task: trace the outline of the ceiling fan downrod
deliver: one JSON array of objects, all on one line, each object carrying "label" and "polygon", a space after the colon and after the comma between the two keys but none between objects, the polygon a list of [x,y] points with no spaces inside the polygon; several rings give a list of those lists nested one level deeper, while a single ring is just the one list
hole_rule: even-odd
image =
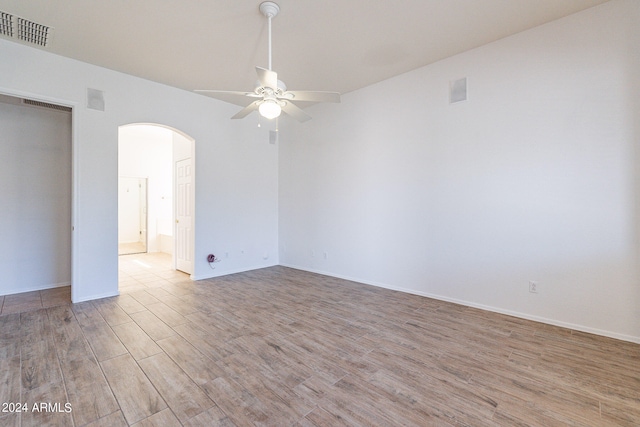
[{"label": "ceiling fan downrod", "polygon": [[272,36],[271,25],[272,19],[279,13],[279,6],[275,2],[267,1],[260,4],[259,8],[261,12],[268,20],[268,69],[272,71]]}]

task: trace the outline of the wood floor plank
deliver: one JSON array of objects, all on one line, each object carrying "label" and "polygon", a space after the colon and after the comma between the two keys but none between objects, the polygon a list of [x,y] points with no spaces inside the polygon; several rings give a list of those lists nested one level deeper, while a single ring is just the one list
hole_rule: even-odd
[{"label": "wood floor plank", "polygon": [[63,368],[68,399],[72,406],[78,408],[83,409],[72,413],[76,425],[83,425],[97,420],[117,410],[118,406],[112,391],[103,375],[101,373],[97,361],[92,357],[76,358],[63,364]]},{"label": "wood floor plank", "polygon": [[134,322],[132,320],[131,322],[117,325],[112,327],[113,330],[132,356],[137,360],[145,358],[162,352],[161,348],[157,346],[155,342]]},{"label": "wood floor plank", "polygon": [[21,338],[21,373],[23,390],[32,390],[50,384],[56,384],[62,382],[62,377],[59,362],[56,355],[55,346],[47,314],[45,309],[41,309],[34,311],[24,312],[20,314]]},{"label": "wood floor plank", "polygon": [[78,322],[82,326],[80,327],[98,323],[107,323],[103,316],[97,308],[100,302],[98,301],[87,301],[79,303],[73,304],[72,303],[71,308]]},{"label": "wood floor plank", "polygon": [[288,388],[278,381],[277,376],[269,367],[260,360],[244,354],[234,354],[224,359],[224,366],[227,376],[254,396],[261,402],[263,411],[271,422],[280,425],[292,425],[313,409],[317,405],[313,401],[299,397]]},{"label": "wood floor plank", "polygon": [[126,313],[116,302],[112,297],[104,299],[93,301],[93,303],[96,308],[100,313],[106,322],[111,326],[115,326],[133,321]]},{"label": "wood floor plank", "polygon": [[76,425],[83,425],[97,420],[116,411],[119,408],[106,380],[101,372],[96,359],[72,311],[70,306],[60,306],[47,309],[48,315],[55,340],[57,357],[60,362],[69,403],[74,407],[84,409],[71,412]]},{"label": "wood floor plank", "polygon": [[184,316],[194,313],[199,310],[191,304],[181,298],[176,296],[172,294],[159,298],[159,300],[178,313]]},{"label": "wood floor plank", "polygon": [[102,361],[121,355],[125,354],[127,350],[109,325],[105,322],[104,322],[87,325],[82,327],[83,332],[95,354],[98,361]]},{"label": "wood floor plank", "polygon": [[116,302],[119,307],[128,314],[136,313],[147,309],[144,306],[130,295],[121,295],[116,298]]},{"label": "wood floor plank", "polygon": [[159,318],[168,325],[172,327],[182,324],[186,323],[188,320],[183,316],[162,302],[147,305],[147,309],[157,316]]},{"label": "wood floor plank", "polygon": [[158,426],[167,427],[181,427],[182,425],[170,409],[167,408],[149,417],[134,424],[132,427],[154,427]]},{"label": "wood floor plank", "polygon": [[601,419],[603,423],[607,422],[613,425],[632,425],[636,426],[640,425],[640,405],[636,403],[637,404],[630,405],[618,402],[614,403],[608,401],[602,402],[601,413]]},{"label": "wood floor plank", "polygon": [[[10,315],[0,316],[0,403],[21,402],[21,367],[20,344],[20,314],[8,314]],[[0,417],[6,414],[0,412]],[[7,425],[9,421],[7,417]]]},{"label": "wood floor plank", "polygon": [[155,297],[148,292],[147,292],[145,287],[145,290],[137,291],[129,293],[129,295],[136,299],[140,303],[145,306],[149,304],[153,304],[161,301]]},{"label": "wood floor plank", "polygon": [[63,361],[72,360],[79,357],[91,356],[92,352],[82,332],[73,312],[69,306],[59,306],[46,309],[56,347],[58,358]]},{"label": "wood floor plank", "polygon": [[127,354],[104,361],[100,363],[109,384],[112,389],[126,420],[129,424],[133,424],[167,408],[166,403],[158,393],[147,377],[130,355]]},{"label": "wood floor plank", "polygon": [[[20,354],[12,356],[0,358],[0,404],[21,402],[21,380],[20,371],[21,363]],[[0,412],[0,416],[5,414]],[[1,411],[4,408],[0,408]]]},{"label": "wood floor plank", "polygon": [[215,402],[218,407],[224,411],[234,424],[238,426],[253,425],[264,425],[269,423],[269,419],[264,410],[263,405],[255,396],[232,380],[221,377],[209,382],[202,387],[210,398]]},{"label": "wood floor plank", "polygon": [[21,419],[21,414],[16,412],[11,412],[6,414],[2,414],[0,417],[0,424],[4,427],[20,427]]},{"label": "wood floor plank", "polygon": [[119,410],[115,412],[97,420],[90,423],[83,427],[127,427],[128,425],[121,411]]},{"label": "wood floor plank", "polygon": [[131,318],[137,323],[152,340],[156,341],[176,335],[177,333],[153,313],[145,309],[144,311],[130,314]]},{"label": "wood floor plank", "polygon": [[224,340],[216,339],[215,335],[210,334],[212,328],[203,329],[192,322],[189,322],[173,327],[173,329],[207,357],[215,361],[223,358],[231,353],[224,347]]},{"label": "wood floor plank", "polygon": [[182,369],[165,354],[163,353],[138,361],[139,365],[162,396],[175,415],[181,422],[185,422],[191,418],[214,407],[214,403],[191,379]]},{"label": "wood floor plank", "polygon": [[234,424],[225,413],[216,406],[215,406],[206,411],[190,419],[182,424],[186,427],[239,427]]},{"label": "wood floor plank", "polygon": [[193,346],[186,340],[180,336],[176,335],[157,341],[157,343],[170,358],[198,385],[202,385],[224,374],[224,371],[210,359],[204,355]]},{"label": "wood floor plank", "polygon": [[417,426],[427,425],[436,421],[435,417],[425,411],[415,414],[397,405],[389,396],[379,392],[377,387],[351,376],[346,376],[331,387],[331,393],[327,394],[319,405],[329,412],[352,420],[356,423],[364,425],[394,425]]},{"label": "wood floor plank", "polygon": [[119,355],[125,354],[127,351],[116,335],[108,324],[93,305],[89,303],[72,304],[72,309],[85,337],[92,349],[98,361],[106,360]]},{"label": "wood floor plank", "polygon": [[18,294],[10,295],[5,296],[2,309],[2,314],[18,313],[28,311],[37,310],[43,307],[41,297],[39,291],[33,291],[31,292],[26,292]]},{"label": "wood floor plank", "polygon": [[314,427],[352,427],[357,425],[351,420],[345,419],[338,415],[333,414],[329,412],[325,409],[321,407],[316,407],[314,410],[305,416],[305,420],[309,420]]},{"label": "wood floor plank", "polygon": [[384,289],[279,266],[193,282],[171,270],[171,258],[160,253],[120,257],[123,296],[71,305],[61,300],[47,309],[37,309],[35,294],[8,299],[21,314],[0,314],[0,398],[72,404],[73,413],[0,414],[0,425],[51,425],[100,426],[141,425],[232,426],[269,425],[307,427],[343,425],[392,426],[621,426],[640,425],[640,345]]},{"label": "wood floor plank", "polygon": [[25,412],[21,413],[21,427],[40,427],[44,426],[61,427],[65,427],[73,425],[71,413],[66,407],[67,401],[65,390],[62,382],[50,382],[42,385],[38,388],[26,390],[23,396],[23,402],[27,403],[29,409]]},{"label": "wood floor plank", "polygon": [[9,314],[0,316],[0,358],[11,357],[20,354],[20,313]]}]

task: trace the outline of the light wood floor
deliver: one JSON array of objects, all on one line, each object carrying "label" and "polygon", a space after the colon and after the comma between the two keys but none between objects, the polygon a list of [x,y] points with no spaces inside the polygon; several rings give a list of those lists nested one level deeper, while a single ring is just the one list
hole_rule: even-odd
[{"label": "light wood floor", "polygon": [[[168,257],[146,254],[121,257],[121,296],[73,305],[60,301],[54,306],[43,304],[18,313],[11,309],[0,315],[0,403],[27,403],[28,411],[20,413],[0,413],[1,426],[255,426],[551,426],[640,426],[640,346],[420,297],[281,267],[268,268],[196,283],[168,268]],[[33,405],[50,404],[41,412],[33,412]],[[67,402],[72,412],[65,412]]]}]

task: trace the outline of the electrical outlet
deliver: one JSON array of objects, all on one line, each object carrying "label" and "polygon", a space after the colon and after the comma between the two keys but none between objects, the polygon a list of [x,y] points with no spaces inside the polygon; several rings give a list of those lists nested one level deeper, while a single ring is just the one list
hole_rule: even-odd
[{"label": "electrical outlet", "polygon": [[532,293],[538,293],[538,283],[535,281],[529,281],[529,292]]}]

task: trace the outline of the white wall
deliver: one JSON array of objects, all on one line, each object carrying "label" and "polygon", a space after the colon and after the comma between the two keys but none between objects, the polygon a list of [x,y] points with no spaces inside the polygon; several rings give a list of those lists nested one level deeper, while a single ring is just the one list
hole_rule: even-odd
[{"label": "white wall", "polygon": [[69,284],[71,280],[71,113],[19,104],[19,100],[15,98],[6,103],[0,97],[0,218],[2,222],[0,229],[0,295],[45,289]]},{"label": "white wall", "polygon": [[146,220],[146,197],[147,179],[122,176],[119,176],[118,181],[118,244],[140,242],[146,245],[146,233],[141,232],[147,229]]},{"label": "white wall", "polygon": [[[238,108],[209,98],[58,56],[5,40],[0,40],[0,93],[31,97],[73,106],[74,196],[73,277],[72,300],[79,301],[117,294],[117,217],[118,127],[129,123],[159,123],[179,130],[195,140],[196,205],[195,210],[195,254],[194,277],[202,278],[277,264],[277,146],[266,144],[266,129],[256,129],[253,122],[228,120]],[[86,109],[86,88],[105,91],[105,112]],[[230,254],[213,271],[205,260],[209,252]]]},{"label": "white wall", "polygon": [[[640,190],[638,167],[640,71],[637,24],[640,20],[640,1],[616,0],[343,96],[342,105],[318,105],[309,110],[315,119],[302,125],[288,125],[280,130],[280,258],[282,264],[552,323],[640,342],[639,229],[638,197]],[[448,105],[449,81],[468,77],[468,101],[454,105]],[[529,293],[528,281],[538,281],[538,294]]]}]

